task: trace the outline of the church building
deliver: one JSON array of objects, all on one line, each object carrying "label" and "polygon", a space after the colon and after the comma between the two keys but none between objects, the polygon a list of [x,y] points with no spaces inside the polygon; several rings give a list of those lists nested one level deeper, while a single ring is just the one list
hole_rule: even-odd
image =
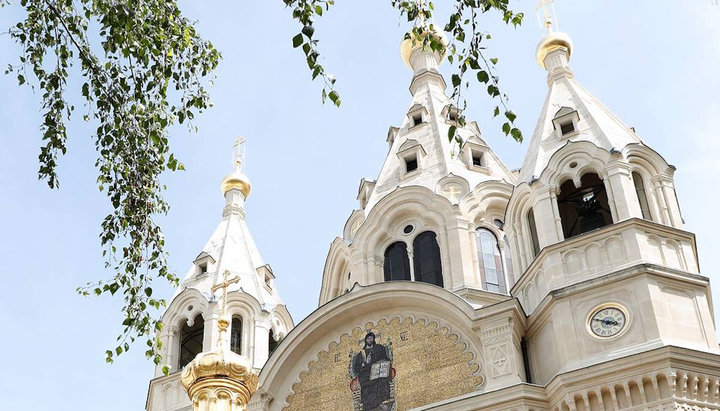
[{"label": "church building", "polygon": [[[407,38],[400,47],[403,61],[412,71],[408,113],[387,131],[388,153],[376,179],[361,179],[356,206],[327,254],[317,310],[295,325],[274,283],[275,274],[262,258],[246,225],[244,205],[251,191],[250,179],[242,173],[242,154],[235,169],[220,184],[226,201],[218,227],[194,260],[162,318],[163,359],[172,371],[165,376],[159,364],[149,387],[146,411],[230,410],[295,411],[518,410],[585,411],[632,410],[720,410],[720,356],[708,277],[700,274],[694,233],[685,231],[673,177],[675,168],[579,83],[569,63],[574,48],[568,35],[550,29],[537,47],[537,61],[547,72],[548,91],[521,169],[511,171],[486,143],[476,122],[458,125],[458,111],[446,93],[447,84],[437,68],[445,56]],[[448,129],[454,125],[465,144],[448,141]]]}]

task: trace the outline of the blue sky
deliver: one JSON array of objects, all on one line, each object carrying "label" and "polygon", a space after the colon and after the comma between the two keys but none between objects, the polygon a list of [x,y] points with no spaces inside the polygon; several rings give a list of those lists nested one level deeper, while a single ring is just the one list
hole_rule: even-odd
[{"label": "blue sky", "polygon": [[[337,76],[344,103],[340,109],[320,105],[321,84],[311,82],[301,53],[291,47],[291,37],[299,30],[280,0],[228,1],[185,0],[180,6],[224,55],[211,96],[216,106],[197,120],[198,134],[178,128],[173,133],[173,149],[188,171],[163,177],[172,209],[162,220],[172,269],[182,276],[218,223],[223,203],[218,183],[229,170],[231,145],[239,134],[248,139],[246,173],[254,184],[247,206],[247,220],[264,260],[273,266],[280,292],[297,323],[316,307],[327,248],[357,204],[355,198],[361,177],[376,178],[387,150],[385,139],[388,126],[399,124],[408,109],[410,72],[399,59],[399,44],[407,25],[385,0],[361,1],[340,0],[318,25],[317,34],[326,69]],[[0,245],[6,262],[0,270],[4,285],[0,294],[0,351],[3,355],[0,394],[7,409],[27,409],[25,397],[38,397],[35,409],[76,410],[96,409],[100,403],[107,411],[143,409],[152,368],[138,345],[111,365],[104,364],[103,351],[112,346],[121,321],[120,302],[106,297],[85,299],[76,295],[75,287],[106,276],[98,240],[101,220],[108,211],[107,201],[96,185],[95,152],[89,136],[93,127],[77,121],[70,128],[69,153],[60,160],[61,190],[52,191],[36,179],[40,137],[39,96],[27,88],[18,88],[13,76],[0,76]],[[565,1],[556,4],[560,28],[570,34],[576,47],[570,64],[580,82],[678,169],[675,180],[687,230],[696,233],[701,267],[717,292],[720,261],[717,214],[720,165],[720,7],[709,0],[673,1]],[[484,17],[493,36],[488,54],[498,57],[501,81],[528,142],[546,93],[545,72],[534,62],[535,47],[542,34],[536,23],[533,2],[513,2],[528,15],[524,25],[516,30],[497,24],[495,16]],[[470,90],[468,117],[479,122],[487,142],[510,168],[520,167],[527,146],[502,137],[499,123],[491,119],[491,104],[481,89]],[[0,67],[16,61],[18,50],[6,35],[0,35]],[[16,5],[0,10],[0,31],[22,18]],[[174,291],[158,283],[155,290],[169,298]]]}]

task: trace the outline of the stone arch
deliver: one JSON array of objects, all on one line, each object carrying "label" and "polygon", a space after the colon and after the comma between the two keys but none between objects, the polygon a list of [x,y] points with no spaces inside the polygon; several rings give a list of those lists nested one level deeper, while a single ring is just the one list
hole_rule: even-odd
[{"label": "stone arch", "polygon": [[[446,287],[452,287],[450,252],[448,241],[449,228],[458,224],[457,220],[462,218],[457,206],[453,206],[445,197],[436,194],[426,188],[417,186],[412,186],[397,189],[384,197],[375,205],[357,234],[355,244],[359,245],[358,253],[366,260],[382,260],[386,247],[397,241],[402,241],[408,244],[408,249],[412,249],[412,243],[403,232],[403,228],[409,223],[414,224],[413,236],[424,231],[432,231],[436,233],[442,259],[443,282]],[[378,264],[365,275],[366,285],[384,281],[382,264]]]},{"label": "stone arch", "polygon": [[325,302],[342,295],[350,280],[344,278],[349,271],[350,261],[350,253],[348,245],[337,236],[333,241],[328,252],[324,266],[320,298],[321,303]]},{"label": "stone arch", "polygon": [[[273,392],[276,400],[280,400],[280,409],[288,405],[281,402],[294,392],[293,386],[301,382],[310,370],[310,364],[320,360],[326,363],[334,363],[334,358],[322,356],[318,353],[339,347],[338,356],[340,362],[337,366],[343,377],[347,372],[348,355],[344,348],[345,340],[336,338],[359,326],[362,331],[368,321],[376,322],[385,319],[389,324],[395,317],[412,318],[416,321],[423,320],[428,324],[437,323],[437,329],[448,328],[450,334],[458,336],[457,343],[461,342],[465,352],[470,353],[473,361],[480,366],[478,375],[482,376],[485,363],[481,348],[480,337],[472,328],[473,321],[479,320],[478,314],[466,301],[452,293],[424,283],[396,283],[390,282],[361,287],[318,308],[291,331],[262,370],[259,383],[264,392]],[[341,381],[343,390],[347,390],[345,383]],[[347,377],[347,385],[351,380]]]}]

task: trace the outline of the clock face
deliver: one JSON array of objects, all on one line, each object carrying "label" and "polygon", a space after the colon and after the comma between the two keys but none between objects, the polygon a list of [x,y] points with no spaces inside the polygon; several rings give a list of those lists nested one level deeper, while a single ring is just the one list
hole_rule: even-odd
[{"label": "clock face", "polygon": [[608,307],[600,308],[591,315],[589,321],[590,321],[589,328],[597,337],[609,337],[614,336],[624,329],[627,321],[626,315],[624,311],[617,307],[610,306]]}]

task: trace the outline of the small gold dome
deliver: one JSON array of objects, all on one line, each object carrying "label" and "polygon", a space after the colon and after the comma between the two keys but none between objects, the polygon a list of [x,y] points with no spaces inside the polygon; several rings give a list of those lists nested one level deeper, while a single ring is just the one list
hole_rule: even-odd
[{"label": "small gold dome", "polygon": [[233,189],[239,189],[247,199],[251,190],[251,184],[249,178],[245,175],[238,169],[234,169],[236,170],[226,176],[222,181],[221,186],[221,190],[224,196],[224,194]]},{"label": "small gold dome", "polygon": [[537,61],[542,68],[545,69],[544,61],[546,57],[550,52],[563,48],[567,49],[568,59],[569,59],[572,52],[573,45],[571,39],[566,33],[558,32],[551,32],[542,39],[538,45],[536,52]]},{"label": "small gold dome", "polygon": [[217,386],[224,385],[223,380],[234,383],[234,388],[241,390],[238,394],[243,395],[246,404],[257,388],[258,376],[254,371],[252,365],[248,359],[233,352],[218,348],[213,351],[201,353],[182,370],[181,377],[181,383],[188,392],[192,394],[194,388],[199,388],[203,385],[212,385]]},{"label": "small gold dome", "polygon": [[[409,69],[413,70],[410,60],[413,51],[423,47],[423,41],[429,30],[426,29],[420,36],[414,35],[411,32],[411,36],[416,38],[406,38],[401,42],[400,49],[401,57],[404,63]],[[441,41],[444,46],[447,47],[448,41],[444,33],[440,32],[433,28],[431,34]],[[440,61],[446,55],[446,48],[441,53]]]}]

